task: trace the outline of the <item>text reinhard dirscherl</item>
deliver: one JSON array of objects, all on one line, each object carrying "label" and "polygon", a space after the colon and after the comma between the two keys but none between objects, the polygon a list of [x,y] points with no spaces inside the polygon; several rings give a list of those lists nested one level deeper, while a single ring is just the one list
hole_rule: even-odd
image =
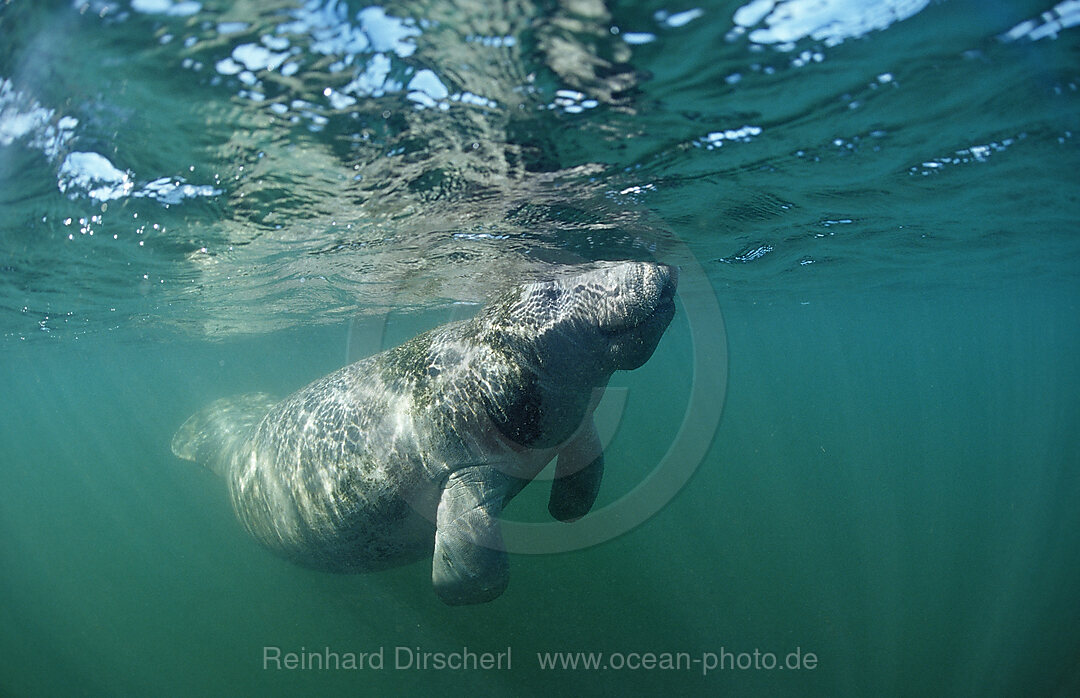
[{"label": "text reinhard dirscherl", "polygon": [[263,670],[372,670],[377,671],[386,669],[407,670],[511,670],[511,647],[499,652],[484,651],[477,652],[464,647],[459,650],[430,652],[418,647],[397,646],[389,649],[381,646],[369,652],[334,651],[329,647],[314,651],[301,647],[296,651],[287,651],[275,646],[264,646],[262,664]]},{"label": "text reinhard dirscherl", "polygon": [[[466,647],[449,651],[426,651],[419,647],[398,646],[391,648],[381,646],[368,652],[336,651],[328,647],[311,651],[302,646],[297,650],[285,650],[277,646],[263,646],[262,669],[267,670],[334,671],[341,670],[440,670],[463,671],[512,670],[512,648],[508,646],[502,651],[474,651]],[[818,667],[818,656],[799,647],[793,651],[779,654],[755,649],[751,652],[734,652],[721,647],[718,652],[538,652],[536,658],[539,669],[549,671],[636,670],[691,670],[706,675],[715,671],[736,670],[812,670]]]}]

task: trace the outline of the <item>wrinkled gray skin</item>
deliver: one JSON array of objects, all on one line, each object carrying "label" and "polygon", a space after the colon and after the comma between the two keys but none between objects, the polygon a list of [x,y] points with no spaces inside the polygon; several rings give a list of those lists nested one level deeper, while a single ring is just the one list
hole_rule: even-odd
[{"label": "wrinkled gray skin", "polygon": [[572,521],[586,514],[597,496],[604,460],[591,414],[613,371],[635,369],[649,359],[674,314],[675,269],[651,263],[618,263],[513,289],[471,319],[440,326],[397,347],[342,368],[277,403],[261,393],[217,401],[187,420],[171,444],[176,456],[203,463],[226,478],[235,511],[249,532],[270,549],[300,564],[329,571],[363,572],[401,565],[433,554],[432,577],[436,593],[448,604],[482,603],[500,596],[508,583],[508,561],[497,520],[504,506],[557,455],[558,459],[548,509],[557,520]]}]

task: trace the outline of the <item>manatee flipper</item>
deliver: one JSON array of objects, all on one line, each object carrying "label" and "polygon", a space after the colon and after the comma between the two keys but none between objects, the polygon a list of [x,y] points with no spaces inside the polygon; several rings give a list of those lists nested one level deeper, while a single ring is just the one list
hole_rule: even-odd
[{"label": "manatee flipper", "polygon": [[172,452],[178,457],[198,463],[220,475],[225,475],[232,458],[252,430],[278,401],[266,393],[253,393],[217,400],[190,417],[176,432],[171,443]]},{"label": "manatee flipper", "polygon": [[549,511],[553,517],[560,521],[571,522],[583,517],[591,508],[598,494],[604,467],[602,447],[594,422],[590,418],[588,423],[575,438],[559,452],[548,507]]},{"label": "manatee flipper", "polygon": [[444,602],[450,605],[482,603],[498,597],[506,588],[509,578],[509,560],[503,544],[498,517],[503,508],[512,479],[491,466],[475,466],[456,471],[449,476],[438,505],[432,579],[435,591]]}]

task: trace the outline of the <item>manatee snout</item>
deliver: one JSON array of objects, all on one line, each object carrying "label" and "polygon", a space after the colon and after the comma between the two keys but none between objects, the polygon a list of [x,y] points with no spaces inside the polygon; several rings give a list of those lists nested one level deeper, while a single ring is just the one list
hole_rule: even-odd
[{"label": "manatee snout", "polygon": [[604,295],[596,307],[597,325],[602,333],[615,334],[636,328],[656,316],[668,315],[668,322],[674,309],[674,298],[678,281],[678,269],[667,264],[643,263],[624,263],[607,271],[601,278]]},{"label": "manatee snout", "polygon": [[598,326],[602,337],[607,341],[607,364],[611,370],[633,370],[644,364],[652,355],[675,313],[675,297],[679,276],[677,267],[654,263],[625,263],[614,269],[619,274],[612,292],[600,305]]}]

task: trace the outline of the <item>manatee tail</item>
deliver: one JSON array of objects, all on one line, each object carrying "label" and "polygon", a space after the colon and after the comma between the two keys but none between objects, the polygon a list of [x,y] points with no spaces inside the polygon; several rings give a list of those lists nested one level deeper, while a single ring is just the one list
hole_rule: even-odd
[{"label": "manatee tail", "polygon": [[234,455],[257,424],[278,401],[265,393],[255,393],[217,400],[193,415],[178,429],[171,442],[171,450],[177,457],[198,463],[221,475],[225,475]]}]

